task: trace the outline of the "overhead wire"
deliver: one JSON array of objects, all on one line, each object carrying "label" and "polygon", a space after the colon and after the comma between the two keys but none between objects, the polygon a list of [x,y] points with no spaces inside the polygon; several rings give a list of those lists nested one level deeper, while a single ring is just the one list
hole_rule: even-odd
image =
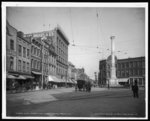
[{"label": "overhead wire", "polygon": [[[98,48],[96,49],[100,48],[97,46],[93,47],[95,46],[89,46],[76,44],[75,43],[73,30],[73,26],[72,17],[72,12],[70,7],[69,11],[70,15],[70,20],[71,28],[72,42],[71,46],[81,48]],[[98,26],[97,25],[97,27],[98,27]]]}]

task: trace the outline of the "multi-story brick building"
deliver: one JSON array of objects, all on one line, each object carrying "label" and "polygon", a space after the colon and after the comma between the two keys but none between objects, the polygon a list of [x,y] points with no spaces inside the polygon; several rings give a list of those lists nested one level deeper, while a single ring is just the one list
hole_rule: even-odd
[{"label": "multi-story brick building", "polygon": [[23,36],[23,32],[17,32],[17,69],[18,73],[19,73],[23,75],[24,75],[25,78],[33,78],[31,75],[31,41],[24,38]]},{"label": "multi-story brick building", "polygon": [[70,62],[68,62],[68,77],[67,82],[69,82],[75,84],[76,82],[76,78],[77,74],[75,66]]},{"label": "multi-story brick building", "polygon": [[[68,48],[69,42],[66,36],[60,26],[57,26],[56,28],[50,31],[45,31],[36,33],[26,34],[25,33],[25,37],[37,37],[42,38],[44,35],[47,39],[50,38],[52,39],[51,51],[52,49],[49,59],[50,59],[52,63],[50,63],[50,68],[52,69],[50,69],[55,77],[59,78],[59,80],[61,79],[62,81],[66,80],[67,82],[68,63]],[[56,52],[56,56],[55,54]]]},{"label": "multi-story brick building", "polygon": [[98,77],[98,84],[99,86],[103,86],[107,84],[107,61],[105,60],[101,60],[99,63],[99,69],[100,71]]},{"label": "multi-story brick building", "polygon": [[[135,58],[119,59],[117,61],[116,70],[116,74],[119,84],[123,85],[127,84],[131,85],[133,84],[135,80],[137,80],[139,85],[142,86],[146,85],[145,84],[145,57],[137,57]],[[109,72],[107,67],[108,65],[106,60],[101,60],[99,66],[100,73],[99,74],[99,83],[100,87],[102,85],[107,85],[107,81],[108,81],[107,79],[109,78],[109,74],[108,74]]]},{"label": "multi-story brick building", "polygon": [[34,77],[34,83],[35,83],[37,87],[42,88],[43,83],[42,82],[42,45],[41,38],[35,37],[37,38],[32,38],[31,36],[31,70],[32,74]]},{"label": "multi-story brick building", "polygon": [[55,35],[56,42],[56,46],[57,60],[56,58],[57,64],[57,71],[56,71],[59,78],[67,80],[68,64],[68,48],[69,42],[66,36],[63,31],[60,27],[61,26],[57,26],[57,29],[56,27],[54,31]]},{"label": "multi-story brick building", "polygon": [[6,29],[6,56],[7,54],[6,61],[7,65],[6,63],[6,69],[8,73],[12,73],[11,72],[13,73],[17,71],[16,59],[17,55],[17,47],[16,49],[17,41],[17,30],[13,27],[7,22]]},{"label": "multi-story brick building", "polygon": [[135,58],[121,59],[118,60],[117,65],[117,76],[119,79],[120,83],[124,83],[123,81],[121,81],[124,77],[125,82],[128,80],[128,83],[132,85],[133,84],[135,79],[137,80],[139,85],[144,86],[145,84],[145,57],[139,57]]},{"label": "multi-story brick building", "polygon": [[8,23],[8,22],[7,20],[6,29],[6,72],[7,78],[6,76],[7,80],[7,89],[11,88],[12,87],[14,82],[15,82],[15,77],[16,79],[15,75],[19,75],[17,73],[17,62],[16,64],[17,58],[16,60],[17,56],[17,49],[16,47],[17,43],[16,45],[17,41],[17,30]]}]

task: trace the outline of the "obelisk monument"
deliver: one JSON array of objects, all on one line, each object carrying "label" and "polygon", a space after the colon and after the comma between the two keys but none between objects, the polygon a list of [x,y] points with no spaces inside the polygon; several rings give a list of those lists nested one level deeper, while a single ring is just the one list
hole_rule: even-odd
[{"label": "obelisk monument", "polygon": [[114,42],[115,36],[112,36],[110,37],[111,41],[111,72],[109,81],[109,85],[110,87],[114,87],[118,86],[118,82],[116,76],[116,68],[115,63],[116,65],[115,58],[115,46]]}]

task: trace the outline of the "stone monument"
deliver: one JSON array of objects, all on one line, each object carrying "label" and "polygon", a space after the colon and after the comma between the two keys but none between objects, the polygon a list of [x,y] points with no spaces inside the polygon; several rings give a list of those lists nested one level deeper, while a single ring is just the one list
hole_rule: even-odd
[{"label": "stone monument", "polygon": [[114,42],[115,36],[112,36],[110,37],[111,41],[111,62],[110,73],[109,86],[110,87],[114,87],[119,86],[118,81],[116,75],[116,68],[115,63],[116,65],[115,60],[115,46]]}]

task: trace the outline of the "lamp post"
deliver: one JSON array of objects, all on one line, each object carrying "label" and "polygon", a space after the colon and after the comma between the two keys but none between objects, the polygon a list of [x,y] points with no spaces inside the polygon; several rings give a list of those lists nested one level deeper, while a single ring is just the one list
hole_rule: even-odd
[{"label": "lamp post", "polygon": [[94,72],[95,76],[95,81],[97,87],[97,72]]}]

